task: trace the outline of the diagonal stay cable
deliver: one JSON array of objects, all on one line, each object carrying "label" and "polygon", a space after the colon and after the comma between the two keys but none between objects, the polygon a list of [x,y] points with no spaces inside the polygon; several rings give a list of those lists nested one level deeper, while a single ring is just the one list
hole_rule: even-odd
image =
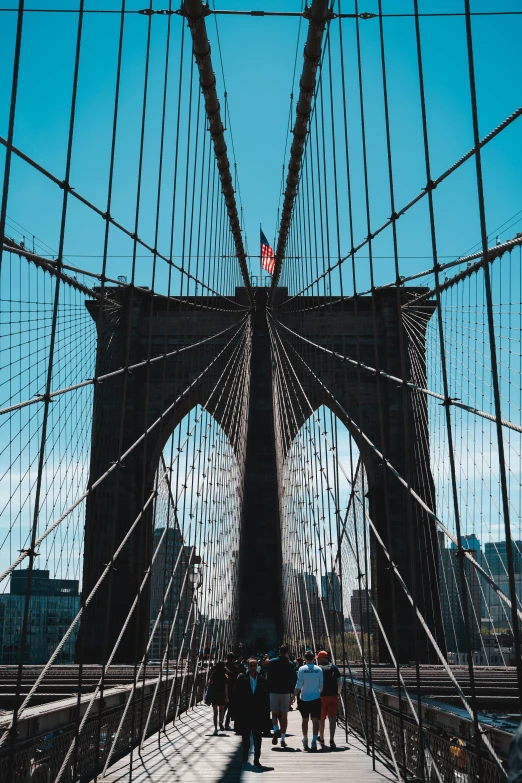
[{"label": "diagonal stay cable", "polygon": [[478,145],[474,146],[436,179],[430,182],[409,202],[401,209],[388,218],[382,225],[364,239],[347,254],[326,269],[313,281],[309,283],[298,292],[283,302],[286,304],[302,294],[359,251],[407,212],[425,197],[427,193],[433,190],[446,179],[456,170],[485,146],[522,115],[522,106],[520,106],[500,124],[479,141]]},{"label": "diagonal stay cable", "polygon": [[[154,627],[150,630],[149,640],[138,669],[135,682],[124,709],[105,764],[104,773],[109,763],[119,735],[136,689],[136,682],[139,678],[146,664],[146,656],[151,643],[158,623],[161,616],[161,612],[171,586],[173,578],[180,560],[183,550],[181,549],[175,564],[174,564],[169,583],[164,594],[162,605],[158,613]],[[166,644],[166,649],[161,664],[161,670],[165,663],[179,610],[179,600],[172,620],[169,635]],[[175,499],[169,482],[167,482],[167,488],[169,500],[176,514],[179,500],[183,490],[183,488]],[[160,679],[158,679],[153,695],[149,715],[142,735],[145,737],[149,723],[150,714],[154,705],[160,683]],[[215,387],[211,396],[213,395],[216,388],[221,387],[221,391],[215,406],[219,404],[226,388],[226,383],[221,383],[224,372]],[[234,374],[238,358],[245,352],[240,350],[241,346],[236,349],[237,356],[232,364],[229,374]],[[184,531],[184,537],[186,538],[192,526],[192,516],[188,529]],[[226,404],[226,408],[230,405],[233,399],[233,395],[229,395]],[[204,485],[205,477],[204,473],[199,485],[199,489]],[[215,443],[209,455],[208,460],[217,447]],[[188,575],[188,568],[184,578],[184,584]],[[171,696],[175,683],[174,679],[171,691]],[[183,596],[183,589],[181,589],[180,596]],[[170,702],[170,697],[167,706],[167,712]],[[162,463],[164,466],[164,459],[162,455]]]},{"label": "diagonal stay cable", "polygon": [[[392,375],[382,370],[378,370],[362,362],[334,351],[326,348],[297,333],[284,324],[278,319],[276,319],[278,324],[295,337],[334,358],[348,363],[355,367],[364,371],[383,378],[401,386],[404,385],[413,390],[442,401],[443,404],[458,407],[469,412],[491,421],[496,421],[496,417],[493,415],[474,407],[466,405],[455,398],[446,398],[442,395],[412,382]],[[501,421],[502,425],[517,432],[522,433],[522,426],[503,418]]]},{"label": "diagonal stay cable", "polygon": [[[355,478],[353,484],[353,489],[350,496],[346,513],[342,536],[347,540],[353,553],[353,546],[351,540],[346,534],[346,524],[348,517],[350,507],[356,496],[364,510],[364,505],[357,496],[355,485]],[[389,750],[395,764],[398,777],[398,771],[394,753],[390,743],[385,724],[379,709],[378,707],[379,715],[384,727],[386,737]],[[418,716],[414,709],[409,696],[407,692],[407,697],[413,714],[420,729],[421,726],[420,721]],[[329,449],[334,453],[336,453],[321,426],[320,431],[327,444]],[[338,558],[340,555],[340,549],[334,561],[332,545],[330,541],[329,545],[332,557],[332,568],[334,568]],[[295,371],[285,350],[282,346],[284,354],[293,374],[297,378]],[[394,661],[394,658],[389,641],[385,633],[385,641],[388,649]],[[340,461],[337,453],[336,459],[343,473],[344,473],[344,467]],[[334,506],[336,515],[340,515],[340,510],[337,506],[334,498]],[[278,357],[279,353],[276,342],[274,344],[274,351]],[[362,655],[360,642],[358,637],[356,637],[357,644]],[[360,456],[357,464],[356,475],[361,463]],[[435,764],[436,773],[439,780],[441,780],[440,774]],[[327,626],[323,607],[323,616],[325,627]],[[382,628],[378,614],[376,612],[376,618]],[[348,609],[350,617],[353,624],[353,620],[350,609]],[[402,683],[406,691],[405,684],[401,676]],[[431,752],[429,748],[429,742],[428,744],[428,751],[431,757]],[[375,700],[375,695],[372,688],[372,694]],[[316,418],[316,414],[312,413],[313,417]],[[305,391],[301,388],[303,395]],[[324,518],[323,520],[323,528],[324,526]],[[283,363],[279,360],[281,365]],[[287,389],[287,395],[289,394]],[[305,426],[308,427],[307,423]],[[364,660],[364,654],[363,657],[363,662]],[[308,400],[306,401],[310,404]]]},{"label": "diagonal stay cable", "polygon": [[63,181],[13,145],[9,144],[4,137],[0,136],[0,144],[23,160],[79,201],[130,238],[138,245],[149,251],[152,255],[161,259],[191,280],[199,284],[210,293],[227,300],[238,307],[235,301],[211,288],[202,281],[198,281],[192,274],[155,248],[148,244],[133,231],[120,223],[73,188],[70,184]]},{"label": "diagonal stay cable", "polygon": [[[230,326],[221,331],[199,341],[174,351],[161,354],[150,359],[143,360],[134,364],[119,368],[115,370],[72,385],[68,387],[51,392],[49,395],[50,399],[63,394],[87,386],[96,384],[139,368],[149,366],[163,360],[171,358],[182,353],[196,348],[223,335],[244,321],[244,316],[240,321],[236,321]],[[0,409],[0,416],[42,401],[45,395],[38,395],[28,400]]]},{"label": "diagonal stay cable", "polygon": [[[442,783],[442,779],[429,745],[429,740],[425,739],[424,731],[417,712],[414,707],[408,690],[402,676],[399,671],[399,677],[402,685],[413,716],[426,742],[428,751],[436,773],[439,782]],[[393,653],[392,646],[383,626],[378,612],[371,598],[370,591],[367,584],[366,589],[368,593],[368,598],[371,604],[374,616],[377,621],[387,648],[392,660],[394,667],[398,667]],[[349,545],[353,555],[356,557],[352,542],[346,531],[346,526],[351,503],[357,500],[365,513],[364,503],[360,499],[356,490],[354,480],[354,488],[350,495],[349,503],[346,512],[342,535]],[[330,540],[329,545],[332,558],[332,569],[334,567],[341,555],[341,550],[339,549],[334,559],[332,542]],[[330,444],[324,432],[320,432],[330,448]],[[340,509],[334,504],[336,515],[340,515]],[[357,471],[361,463],[360,456],[357,465]],[[336,455],[335,459],[341,464],[337,452]],[[356,636],[359,649],[361,649],[358,637]],[[350,611],[350,618],[353,624],[353,619]],[[388,746],[390,747],[390,743],[387,736]],[[392,751],[393,758],[395,762],[395,756]],[[324,618],[325,626],[326,628],[326,618]],[[382,721],[382,713],[380,716]]]},{"label": "diagonal stay cable", "polygon": [[[3,249],[10,253],[14,253],[31,261],[52,275],[58,276],[72,287],[107,304],[112,304],[119,309],[121,304],[117,301],[111,300],[108,294],[103,295],[97,292],[95,288],[90,288],[80,283],[76,279],[60,273],[57,268],[59,264],[56,260],[31,252],[15,243],[9,237],[4,236]],[[123,282],[107,275],[103,272],[98,273],[69,264],[60,263],[60,269],[65,270],[100,281],[102,284],[111,283],[123,290],[131,288],[133,284]],[[207,310],[231,313],[236,313],[249,308],[234,301],[235,308],[222,308],[199,302],[195,296],[191,301],[191,306]],[[173,302],[186,304],[186,299],[169,294],[168,299]],[[153,296],[159,297],[163,295],[153,289],[149,289],[149,293]],[[223,254],[219,258],[235,258],[235,256]],[[219,295],[218,299],[227,298]],[[200,281],[196,274],[196,280]]]},{"label": "diagonal stay cable", "polygon": [[[204,472],[196,492],[197,499],[189,515],[190,521],[189,530],[196,511],[197,505],[203,506],[205,501],[200,500],[201,490],[205,484],[206,476]],[[159,685],[158,683],[154,691],[142,739],[146,736],[147,731],[157,694]],[[170,631],[162,661],[161,666],[164,666],[169,648],[170,641],[174,630],[175,618],[174,618],[171,625]],[[241,398],[231,393],[227,398],[225,404],[225,417],[228,413],[228,410],[232,408],[235,400]],[[174,508],[178,507],[180,496],[174,498],[171,485],[167,483],[167,490],[171,503]],[[246,346],[245,343],[242,347],[243,367],[241,373],[243,380],[246,372],[245,351]],[[207,462],[212,458],[216,450],[216,444],[215,442],[207,458]],[[174,682],[173,684],[167,705],[167,713],[170,703]],[[220,400],[227,385],[223,384]],[[237,377],[236,384],[242,379]],[[120,728],[123,723],[123,717],[120,723]]]},{"label": "diagonal stay cable", "polygon": [[[439,647],[426,621],[412,597],[409,590],[368,513],[364,510],[364,514],[383,552],[390,563],[409,602],[413,608],[433,647],[442,664],[450,677],[465,708],[470,717],[474,719],[474,713],[469,704],[445,657]],[[343,407],[320,380],[302,358],[297,354],[307,369],[336,404],[344,417],[356,428],[359,434],[387,466],[391,469],[394,474],[410,491],[413,497],[420,501],[424,508],[450,538],[454,538],[435,515],[417,495],[414,491],[409,488],[398,473],[357,426]],[[489,741],[484,733],[483,740],[499,767],[503,770],[502,764]],[[484,577],[488,576],[479,565],[478,569]],[[306,396],[307,402],[313,414],[313,407]],[[291,363],[290,365],[297,380],[297,375]],[[522,612],[517,610],[520,617],[522,617]],[[467,555],[466,550],[462,554]],[[473,557],[467,556],[473,561]],[[501,592],[497,590],[500,597]]]},{"label": "diagonal stay cable", "polygon": [[296,118],[293,130],[293,141],[291,146],[286,185],[276,250],[270,297],[272,298],[280,276],[291,224],[292,214],[297,193],[303,155],[308,132],[318,68],[321,57],[323,35],[331,15],[328,0],[314,0],[306,13],[309,21],[308,33],[304,53],[304,61],[300,81],[300,90],[296,110]]},{"label": "diagonal stay cable", "polygon": [[[400,276],[400,283],[402,287],[407,283],[434,275],[435,271],[442,272],[463,264],[469,264],[478,259],[482,260],[481,267],[483,263],[483,252],[482,250],[462,256],[443,264],[438,263],[428,269],[406,276]],[[516,247],[522,247],[522,235],[518,235],[500,244],[489,247],[487,253],[487,260],[491,262],[502,256],[506,252],[510,252]],[[467,269],[446,281],[439,288],[435,286],[430,293],[423,294],[413,301],[417,302],[447,288],[451,288],[454,282],[458,282],[457,277],[463,280],[478,270],[473,264],[473,270],[469,265]],[[352,300],[354,296],[344,296],[342,297],[330,298],[323,304],[318,304],[308,307],[300,308],[300,312],[319,310],[346,301]],[[358,297],[369,295],[379,291],[394,288],[397,284],[397,279],[357,293]],[[292,296],[283,303],[286,304],[296,297]]]},{"label": "diagonal stay cable", "polygon": [[[85,600],[84,604],[77,614],[48,661],[33,684],[19,709],[18,717],[25,708],[49,669],[80,619],[86,607],[87,607],[105,578],[110,571],[132,533],[153,499],[157,496],[157,491],[155,488],[150,494],[139,513],[128,530],[101,574],[98,580]],[[221,386],[221,381],[228,368],[225,368],[213,388],[205,404],[208,405],[215,394],[217,389]],[[9,731],[9,726],[0,740],[0,745],[2,744]],[[220,399],[227,384],[223,384],[219,399]],[[119,642],[123,633],[123,628],[117,641]],[[235,352],[240,353],[239,346]],[[230,365],[230,359],[226,366]]]},{"label": "diagonal stay cable", "polygon": [[[412,496],[424,509],[451,541],[456,545],[457,539],[419,496],[402,477],[394,467],[381,453],[358,426],[331,392],[320,380],[317,376],[293,347],[289,344],[293,351],[298,357],[319,384],[339,408],[343,415],[357,430],[360,435],[384,464],[388,467],[393,474]],[[495,591],[501,600],[510,608],[512,607],[511,600],[505,595],[492,578],[474,558],[467,550],[463,550],[463,555],[474,565],[475,569],[479,572]],[[522,619],[522,611],[517,609],[517,613],[520,619]],[[348,481],[349,480],[345,473],[341,465],[341,469]]]},{"label": "diagonal stay cable", "polygon": [[[70,624],[67,630],[30,688],[18,710],[18,719],[41,683],[68,639],[77,625],[83,614],[85,609],[89,604],[96,593],[117,559],[131,535],[157,493],[154,489],[150,494],[143,507],[129,528],[129,529],[116,550],[111,560],[102,572],[98,580],[85,600],[84,606],[80,608]],[[0,738],[0,747],[9,735],[12,725],[13,724],[9,724]]]},{"label": "diagonal stay cable", "polygon": [[[404,309],[413,307],[427,300],[438,293],[442,293],[480,270],[484,268],[484,260],[491,263],[506,252],[509,252],[518,246],[522,246],[522,236],[519,235],[503,243],[487,249],[487,254],[485,257],[482,250],[468,256],[462,257],[454,262],[450,262],[452,267],[464,263],[468,263],[468,267],[432,289],[406,302],[403,306]],[[449,268],[450,264],[444,265],[437,265],[433,269],[438,271]],[[472,264],[470,262],[475,259],[479,259],[476,263]]]},{"label": "diagonal stay cable", "polygon": [[25,248],[19,245],[7,236],[2,237],[3,249],[9,252],[25,258],[53,276],[60,278],[61,281],[78,291],[114,307],[118,308],[122,305],[108,297],[103,297],[99,294],[68,275],[64,274],[61,270],[68,267],[63,264],[58,264],[53,260],[45,258],[33,252],[30,252]]},{"label": "diagonal stay cable", "polygon": [[[344,522],[342,534],[341,534],[348,542],[353,553],[353,546],[351,541],[346,532],[346,526],[351,505],[355,498],[360,502],[364,511],[364,506],[357,494],[355,484],[357,473],[361,464],[361,458],[359,457],[356,470],[356,473],[352,483],[353,487],[349,500]],[[333,448],[326,434],[320,425],[319,429],[322,436],[326,442],[329,450],[336,455],[336,459],[345,477],[347,478],[342,464],[339,459],[338,454]],[[386,645],[394,661],[395,661],[389,640],[382,627],[379,616],[374,608],[375,616],[384,635]],[[411,709],[420,730],[422,731],[420,720],[412,705],[409,693],[407,693],[407,698],[410,704]],[[332,567],[333,569],[339,558],[340,560],[341,551],[339,550],[334,560],[333,554],[332,543],[329,544],[332,556]],[[295,375],[295,371],[286,352],[283,347],[283,351],[287,361],[294,375]],[[336,515],[340,516],[340,510],[337,506],[335,498],[333,498]],[[441,779],[440,774],[435,764],[437,776],[440,781]],[[276,354],[279,354],[276,343],[274,347]],[[359,640],[357,636],[357,643],[361,651],[361,649]],[[402,683],[406,691],[405,684],[401,676]],[[392,757],[395,758],[392,749],[390,749]],[[431,751],[428,744],[428,751],[431,757]],[[316,419],[316,414],[313,411],[312,415]],[[325,628],[326,626],[326,619],[324,616]],[[304,389],[300,388],[304,395]],[[308,428],[308,424],[304,425]],[[323,617],[324,615],[324,607],[323,609]],[[310,405],[309,401],[307,400],[308,404]],[[323,521],[323,528],[324,526],[324,519]],[[287,390],[287,395],[289,394]]]},{"label": "diagonal stay cable", "polygon": [[[466,711],[472,720],[476,719],[476,715],[469,704],[464,693],[444,655],[437,643],[425,619],[413,600],[406,584],[373,523],[368,513],[365,510],[365,516],[383,552],[387,558],[408,600],[415,612],[441,663],[452,682]],[[504,766],[494,749],[487,735],[487,730],[480,724],[478,725],[482,735],[482,740],[488,749],[501,771],[505,774]]]},{"label": "diagonal stay cable", "polygon": [[[152,697],[148,715],[142,737],[142,744],[143,739],[146,735],[156,699],[159,686],[159,680]],[[203,488],[206,477],[204,472],[196,493],[197,499],[195,504],[191,510],[189,516],[191,520],[194,518],[197,504],[203,505],[203,501],[200,502],[201,489]],[[172,621],[168,639],[163,657],[161,663],[161,668],[165,665],[170,643],[174,629],[176,616]],[[175,499],[172,490],[172,486],[167,481],[167,490],[170,502],[174,509],[177,509],[179,498]],[[239,397],[236,398],[235,395],[228,395],[225,405],[225,412],[232,407],[234,399],[239,399]],[[243,345],[243,365],[242,374],[243,380],[246,372],[246,363],[244,359],[245,349]],[[216,449],[216,444],[215,442],[206,460],[211,458]],[[154,628],[151,632],[151,636],[149,640],[149,646],[154,631],[159,619],[159,613]],[[220,400],[227,385],[223,383]],[[165,472],[167,472],[167,468],[164,462],[164,457],[162,456],[163,463]],[[171,582],[173,577],[176,566],[175,566],[171,576]],[[123,723],[123,716],[120,725],[119,729]],[[166,601],[166,593],[163,601]],[[105,766],[108,767],[108,760]],[[189,530],[192,523],[190,522]],[[142,661],[142,666],[145,661]],[[167,710],[168,712],[168,703]]]},{"label": "diagonal stay cable", "polygon": [[[35,548],[39,546],[46,537],[78,506],[91,494],[93,490],[103,482],[141,442],[164,418],[171,411],[186,397],[191,390],[195,388],[204,376],[223,354],[241,331],[241,326],[234,334],[219,353],[169,406],[125,452],[114,464],[110,467],[70,506],[55,520],[51,523],[35,542]],[[25,549],[0,576],[0,584],[30,553]],[[249,317],[245,316],[242,320],[242,326]]]},{"label": "diagonal stay cable", "polygon": [[[433,511],[406,481],[392,464],[382,454],[347,412],[338,400],[294,348],[288,342],[289,346],[303,364],[307,370],[335,404],[341,413],[343,418],[350,422],[350,425],[354,427],[359,435],[377,456],[384,466],[388,468],[396,478],[452,542],[457,546],[457,539],[449,530]],[[512,602],[503,592],[492,578],[467,550],[463,550],[463,555],[472,563],[474,567],[496,592],[499,597],[508,607],[512,608]],[[516,608],[518,617],[522,620],[522,611]]]}]

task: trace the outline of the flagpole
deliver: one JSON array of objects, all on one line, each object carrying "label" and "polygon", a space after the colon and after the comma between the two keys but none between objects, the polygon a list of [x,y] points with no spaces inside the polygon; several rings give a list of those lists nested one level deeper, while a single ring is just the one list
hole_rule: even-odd
[{"label": "flagpole", "polygon": [[261,251],[261,239],[262,225],[260,222],[260,252],[259,256],[260,272],[260,280],[262,286],[262,270]]}]

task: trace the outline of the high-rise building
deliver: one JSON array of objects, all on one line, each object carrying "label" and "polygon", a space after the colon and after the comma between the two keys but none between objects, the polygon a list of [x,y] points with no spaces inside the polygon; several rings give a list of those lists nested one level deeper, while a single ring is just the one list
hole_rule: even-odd
[{"label": "high-rise building", "polygon": [[[445,548],[445,537],[443,532],[439,531],[438,535],[439,545],[439,586],[441,610],[446,643],[448,652],[465,653],[467,649],[465,617],[464,609],[467,608],[471,646],[473,651],[480,649],[481,605],[481,592],[478,574],[476,569],[467,557],[463,560],[466,586],[464,599],[462,595],[459,562],[456,556],[455,546],[449,548]],[[463,537],[463,545],[465,539],[473,543],[473,547],[467,546],[476,560],[480,554],[480,544],[474,535]],[[476,550],[475,540],[478,545]]]},{"label": "high-rise building", "polygon": [[[493,577],[504,576],[508,573],[507,554],[507,543],[505,540],[497,542],[486,542],[484,548],[484,567]],[[515,573],[522,573],[522,541],[515,540],[511,542],[512,546],[513,561]]]},{"label": "high-rise building", "polygon": [[350,608],[353,625],[353,630],[368,632],[368,623],[370,633],[373,627],[373,610],[369,598],[369,591],[364,589],[354,589],[350,601]]},{"label": "high-rise building", "polygon": [[[475,533],[471,534],[467,534],[461,537],[463,547],[477,553],[481,553],[481,549],[480,542]],[[450,549],[456,549],[457,545],[453,542],[450,543]]]},{"label": "high-rise building", "polygon": [[322,598],[325,599],[329,610],[342,611],[341,586],[339,577],[336,572],[328,572],[321,577],[321,588]]},{"label": "high-rise building", "polygon": [[296,574],[297,592],[298,600],[299,604],[300,620],[305,638],[310,641],[314,638],[316,641],[323,636],[324,623],[323,622],[317,580],[314,574],[309,572],[305,572]]},{"label": "high-rise building", "polygon": [[[46,663],[68,629],[80,608],[79,581],[67,579],[50,579],[48,569],[33,569],[31,580],[31,594],[29,603],[26,642],[24,648],[24,664],[42,664]],[[18,569],[11,574],[9,594],[0,595],[0,663],[5,664],[15,664],[19,662],[19,650],[27,584],[28,569]],[[78,626],[76,625],[58,655],[55,662],[59,664],[73,663]]]},{"label": "high-rise building", "polygon": [[165,528],[155,528],[154,533],[153,551],[157,551],[151,574],[150,625],[151,632],[158,617],[159,618],[149,650],[149,659],[159,660],[163,657],[168,641],[169,645],[169,659],[177,656],[182,645],[184,636],[188,633],[196,619],[196,609],[193,605],[196,567],[202,560],[195,554],[194,547],[185,545],[179,528],[175,527],[165,532]]},{"label": "high-rise building", "polygon": [[328,572],[321,577],[321,601],[323,605],[324,618],[330,635],[336,635],[342,633],[344,622],[341,589],[341,585],[339,577],[336,572]]},{"label": "high-rise building", "polygon": [[153,546],[156,556],[152,567],[151,578],[150,618],[153,624],[161,609],[169,582],[172,576],[172,585],[167,595],[163,612],[163,620],[172,619],[179,597],[181,582],[181,562],[173,574],[174,567],[182,549],[183,541],[179,528],[177,526],[171,529],[159,528],[154,529]]},{"label": "high-rise building", "polygon": [[[480,578],[482,587],[483,603],[482,621],[484,626],[499,633],[503,631],[508,631],[511,627],[511,610],[507,605],[500,597],[495,589],[484,579]],[[511,590],[508,576],[504,574],[502,575],[494,576],[495,583],[506,596],[510,597]],[[522,573],[515,573],[515,592],[519,603],[522,601]]]}]

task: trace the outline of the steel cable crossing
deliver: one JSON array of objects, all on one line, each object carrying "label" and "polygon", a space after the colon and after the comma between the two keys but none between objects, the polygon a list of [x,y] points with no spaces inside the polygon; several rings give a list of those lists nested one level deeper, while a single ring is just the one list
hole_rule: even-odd
[{"label": "steel cable crossing", "polygon": [[[13,63],[0,217],[0,497],[2,518],[3,662],[13,663],[9,708],[0,719],[0,780],[27,779],[38,751],[48,780],[102,779],[115,759],[129,753],[130,770],[147,737],[162,733],[183,711],[202,700],[212,664],[237,646],[246,453],[255,301],[247,266],[234,146],[228,154],[224,124],[231,123],[227,92],[222,116],[205,21],[211,10],[197,0],[166,8],[160,34],[151,0],[141,17],[139,55],[130,70],[129,51],[138,51],[126,0],[113,12],[111,95],[105,106],[106,144],[92,159],[103,173],[102,195],[76,176],[84,118],[78,108],[92,34],[83,0],[69,27],[73,50],[64,161],[54,162],[17,142],[17,122],[28,25],[23,1],[13,16]],[[398,211],[399,176],[385,16],[379,0],[373,40],[379,79],[367,78],[367,42],[359,23],[374,15],[343,13],[341,4],[315,0],[301,15],[308,27],[267,315],[267,338],[270,342],[280,522],[285,635],[295,654],[326,648],[345,674],[338,716],[346,733],[360,733],[372,758],[385,754],[396,779],[447,780],[457,771],[487,783],[505,779],[500,750],[480,714],[482,664],[516,668],[521,698],[522,533],[514,521],[521,518],[522,390],[522,287],[520,235],[494,245],[486,229],[487,182],[482,174],[482,153],[503,139],[522,112],[518,108],[485,137],[479,134],[471,7],[465,2],[462,45],[467,57],[473,147],[433,180],[421,18],[416,0],[411,28],[418,90],[422,190]],[[468,163],[475,164],[479,249],[439,263],[444,234],[436,196]],[[19,165],[50,191],[56,251],[33,236],[32,247],[15,216]],[[462,750],[434,730],[425,700],[432,670],[442,671],[450,698],[464,708],[467,745]],[[73,662],[71,692],[65,693],[69,724],[43,739],[32,721],[59,665]],[[405,269],[400,249],[414,236],[408,216],[423,214],[432,265],[422,272]],[[82,270],[66,252],[76,233],[93,254]],[[48,606],[47,647],[37,650],[34,629]],[[377,153],[370,115],[379,102],[382,153]],[[119,158],[128,143],[133,175],[123,178]],[[382,246],[391,262],[387,278],[376,267]],[[66,599],[45,594],[50,588],[71,592]],[[126,91],[130,71],[135,86],[130,101]],[[41,663],[27,680],[28,664]]]},{"label": "steel cable crossing", "polygon": [[[520,116],[520,109],[480,140],[474,107],[474,147],[435,181],[431,181],[419,12],[415,3],[415,36],[428,186],[402,210],[397,210],[384,22],[380,12],[379,40],[382,80],[370,99],[380,96],[383,105],[385,162],[381,177],[389,186],[391,217],[375,232],[371,213],[378,196],[368,171],[372,163],[365,114],[367,96],[359,22],[355,21],[355,63],[346,64],[342,20],[329,22],[323,49],[314,52],[321,69],[308,102],[305,128],[295,136],[285,195],[286,211],[279,230],[277,279],[283,288],[270,313],[281,500],[286,631],[295,646],[331,649],[332,657],[346,662],[344,702],[347,724],[364,733],[370,754],[377,746],[393,760],[397,776],[444,779],[448,772],[441,744],[424,718],[422,661],[442,664],[469,717],[472,733],[461,766],[481,780],[504,779],[504,768],[480,721],[477,665],[508,661],[499,641],[505,628],[513,641],[511,662],[522,675],[517,640],[522,606],[520,596],[520,542],[510,516],[520,517],[520,483],[516,467],[521,451],[521,421],[514,399],[520,399],[520,366],[513,350],[520,335],[521,277],[512,253],[520,246],[520,235],[492,246],[484,228],[484,194],[479,175],[476,191],[481,219],[481,250],[441,265],[437,257],[442,230],[435,219],[434,191],[472,158],[480,169],[480,153]],[[424,204],[430,228],[433,266],[423,272],[402,272],[398,219]],[[395,717],[372,706],[376,693],[374,662],[391,661],[397,705]],[[402,592],[418,620],[412,620],[414,673],[406,682],[401,665]],[[373,247],[386,230],[394,267],[392,283],[377,283]],[[347,120],[355,112],[362,127],[356,162]],[[354,206],[356,181],[363,207],[365,239],[357,244],[353,232],[361,223],[359,203]],[[345,438],[340,452],[337,418],[349,429],[349,460]],[[464,48],[472,52],[470,12],[467,6]],[[397,504],[401,510],[407,557],[398,536]],[[360,657],[358,682],[353,681],[349,657]],[[465,695],[455,663],[467,666]],[[388,577],[376,571],[381,555],[388,561]],[[491,498],[489,513],[477,503],[477,494]],[[505,531],[505,542],[495,542],[497,519]],[[472,104],[474,59],[468,55]],[[369,253],[365,267],[359,252],[364,247]],[[352,81],[350,94],[344,84],[348,70]],[[339,25],[339,39],[333,44],[333,27]],[[346,256],[341,247],[346,241],[352,249]],[[402,454],[395,441],[398,436],[405,445]],[[500,498],[495,476],[502,478]],[[491,627],[483,633],[485,614]],[[487,540],[484,552],[475,544]],[[456,267],[452,277],[443,274]]]},{"label": "steel cable crossing", "polygon": [[[112,104],[108,105],[109,155],[103,159],[107,181],[106,207],[101,208],[69,183],[79,137],[75,105],[87,45],[83,3],[74,22],[76,50],[65,175],[58,176],[16,147],[17,74],[23,53],[24,8],[20,9],[6,160],[18,157],[59,191],[63,202],[57,252],[49,259],[49,249],[34,237],[32,249],[7,216],[10,188],[17,186],[12,167],[4,167],[0,293],[2,309],[1,466],[3,530],[2,565],[8,620],[22,627],[12,646],[11,662],[17,666],[12,708],[0,732],[0,780],[25,775],[28,751],[16,741],[30,723],[31,709],[47,688],[58,663],[75,661],[70,727],[51,746],[45,764],[52,781],[99,777],[111,762],[201,700],[212,663],[236,644],[238,559],[249,386],[251,289],[201,2],[186,2],[184,12],[193,46],[187,46],[184,19],[168,18],[165,38],[155,44],[150,15],[143,30],[142,87],[133,95],[137,132],[135,187],[131,220],[118,220],[118,155],[123,141],[122,94],[130,42],[125,4],[122,0],[117,28]],[[92,228],[103,247],[100,265],[83,270],[69,261],[64,250],[75,223],[67,206],[73,199],[100,221]],[[57,621],[44,654],[34,646],[33,626],[42,574],[68,585],[72,597],[56,601]],[[103,743],[113,672],[123,666],[126,689],[122,709],[111,713],[110,743]],[[112,265],[110,249],[120,232],[129,239],[125,277]],[[45,663],[27,689],[25,678],[26,665],[36,658]],[[157,155],[152,181],[144,159],[153,142]],[[24,581],[21,597],[12,592],[18,573]],[[159,102],[151,92],[157,76],[161,85]],[[86,673],[95,664],[93,687],[86,685]],[[138,247],[148,251],[147,263],[138,262]],[[149,129],[156,118],[158,133],[151,142]],[[105,750],[92,756],[92,742]]]}]

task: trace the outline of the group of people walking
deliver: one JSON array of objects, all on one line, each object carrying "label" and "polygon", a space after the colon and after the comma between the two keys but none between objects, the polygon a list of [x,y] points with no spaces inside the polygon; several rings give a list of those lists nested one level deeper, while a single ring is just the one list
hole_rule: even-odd
[{"label": "group of people walking", "polygon": [[[262,737],[271,737],[274,747],[279,743],[282,749],[287,747],[288,714],[295,700],[302,719],[302,745],[304,750],[317,751],[319,744],[323,749],[326,745],[324,734],[327,721],[329,725],[329,745],[333,750],[336,746],[334,741],[339,696],[342,685],[342,676],[336,665],[329,661],[328,653],[323,650],[315,654],[309,649],[297,664],[290,659],[287,645],[281,645],[278,656],[271,659],[252,657],[247,660],[246,665],[232,653],[228,653],[226,661],[218,662],[210,672],[209,681],[209,699],[214,711],[214,735],[218,735],[218,726],[223,731],[231,728],[230,723],[234,721],[234,731],[242,736],[243,763],[247,762],[252,736],[254,748],[254,766],[261,767],[260,757]],[[312,723],[312,737],[310,745],[308,737],[310,719]]]}]

